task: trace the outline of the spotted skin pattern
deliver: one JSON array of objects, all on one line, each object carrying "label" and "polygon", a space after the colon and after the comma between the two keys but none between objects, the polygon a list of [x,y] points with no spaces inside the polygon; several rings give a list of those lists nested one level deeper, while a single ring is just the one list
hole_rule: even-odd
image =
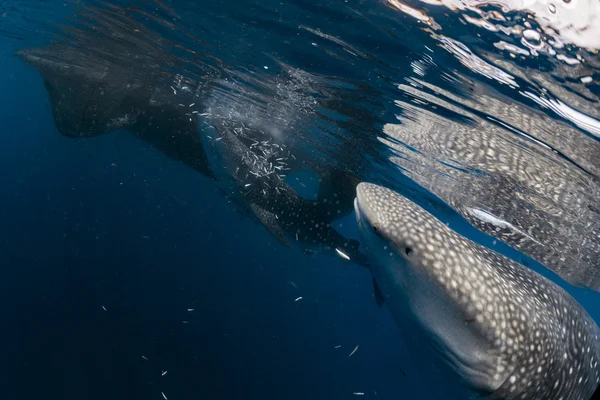
[{"label": "spotted skin pattern", "polygon": [[[386,297],[394,297],[394,290],[411,290],[401,285],[409,275],[418,275],[438,292],[443,294],[445,300],[463,313],[464,321],[459,321],[463,333],[476,335],[486,345],[477,347],[491,355],[479,357],[494,361],[487,383],[470,384],[473,391],[486,392],[486,398],[503,399],[547,399],[552,400],[589,399],[600,382],[598,362],[600,358],[599,328],[583,308],[564,290],[540,275],[503,256],[459,235],[416,204],[391,190],[368,183],[360,183],[357,188],[356,211],[362,239],[372,263],[373,272]],[[444,351],[460,353],[460,349],[450,347]],[[388,303],[393,314],[395,305]],[[469,385],[469,378],[460,377]],[[417,319],[427,318],[418,314]]]}]

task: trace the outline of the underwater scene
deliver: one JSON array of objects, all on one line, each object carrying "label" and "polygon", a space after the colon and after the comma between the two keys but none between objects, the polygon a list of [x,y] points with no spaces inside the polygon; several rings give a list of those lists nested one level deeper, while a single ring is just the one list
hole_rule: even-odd
[{"label": "underwater scene", "polygon": [[1,314],[0,387],[6,400],[371,399],[484,399],[577,400],[600,399],[600,4],[598,0],[109,0],[0,0],[0,256]]}]

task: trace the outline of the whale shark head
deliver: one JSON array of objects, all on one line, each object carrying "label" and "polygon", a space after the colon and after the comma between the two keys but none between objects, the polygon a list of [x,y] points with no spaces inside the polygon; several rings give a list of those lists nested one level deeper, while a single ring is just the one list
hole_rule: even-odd
[{"label": "whale shark head", "polygon": [[598,361],[600,354],[598,327],[581,306],[563,290],[542,276],[507,258],[461,236],[412,201],[388,189],[367,183],[357,185],[355,206],[362,243],[371,262],[371,270],[384,298],[411,348],[419,358],[427,358],[426,365],[433,368],[445,382],[456,383],[463,399],[465,393],[505,398],[588,398],[600,380]]},{"label": "whale shark head", "polygon": [[[411,343],[410,347],[416,349],[420,357],[433,356],[432,361],[426,363],[436,365],[439,374],[447,376],[447,381],[459,381],[465,389],[480,393],[493,393],[506,378],[506,374],[497,374],[497,366],[503,364],[499,354],[480,332],[466,309],[453,302],[444,284],[438,278],[452,271],[445,265],[459,262],[459,249],[451,241],[444,241],[440,234],[446,227],[425,211],[409,200],[385,188],[370,184],[362,183],[357,186],[355,205],[361,240],[372,263],[371,270],[385,300],[409,342],[414,338],[420,338],[419,343]],[[463,282],[454,281],[457,287]]]}]

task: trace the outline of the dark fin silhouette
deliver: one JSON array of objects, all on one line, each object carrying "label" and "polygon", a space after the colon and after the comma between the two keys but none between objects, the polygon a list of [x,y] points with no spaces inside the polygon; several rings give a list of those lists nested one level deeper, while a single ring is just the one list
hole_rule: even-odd
[{"label": "dark fin silhouette", "polygon": [[250,204],[250,208],[254,214],[270,233],[280,242],[287,247],[291,247],[291,246],[287,239],[285,234],[281,228],[276,218],[275,214],[261,208],[255,204]]},{"label": "dark fin silhouette", "polygon": [[382,307],[385,301],[384,297],[377,283],[373,277],[373,286],[375,299],[378,307]]},{"label": "dark fin silhouette", "polygon": [[55,44],[44,47],[22,50],[15,53],[21,60],[38,70],[42,77],[49,96],[57,128],[62,135],[70,137],[90,137],[132,126],[137,120],[151,95],[151,85],[145,85],[124,68],[120,69],[97,60],[93,60],[74,48],[64,45]]},{"label": "dark fin silhouette", "polygon": [[[48,92],[57,129],[65,136],[74,138],[95,136],[120,129],[127,129],[137,137],[147,142],[170,158],[180,161],[204,175],[211,176],[210,171],[194,121],[183,111],[177,109],[169,103],[167,96],[136,79],[131,71],[116,64],[107,64],[99,60],[92,59],[71,47],[55,44],[46,47],[21,50],[15,53],[20,59],[37,69],[43,77],[45,86]],[[158,98],[160,106],[151,106],[148,101],[151,97],[156,104]]]},{"label": "dark fin silhouette", "polygon": [[213,177],[198,130],[195,118],[191,118],[176,108],[167,105],[158,107],[149,107],[137,124],[129,129],[138,138],[145,141],[170,158],[179,161],[206,176]]}]

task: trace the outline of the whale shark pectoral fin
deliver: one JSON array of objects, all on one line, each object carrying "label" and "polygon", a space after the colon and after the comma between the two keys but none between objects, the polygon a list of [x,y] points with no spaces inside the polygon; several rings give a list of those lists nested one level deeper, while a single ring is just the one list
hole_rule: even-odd
[{"label": "whale shark pectoral fin", "polygon": [[274,213],[265,210],[257,205],[252,203],[249,206],[254,215],[258,218],[262,225],[280,242],[287,247],[291,247],[291,246]]},{"label": "whale shark pectoral fin", "polygon": [[380,308],[382,307],[385,301],[385,299],[374,277],[373,278],[373,286],[374,294],[377,306]]}]

